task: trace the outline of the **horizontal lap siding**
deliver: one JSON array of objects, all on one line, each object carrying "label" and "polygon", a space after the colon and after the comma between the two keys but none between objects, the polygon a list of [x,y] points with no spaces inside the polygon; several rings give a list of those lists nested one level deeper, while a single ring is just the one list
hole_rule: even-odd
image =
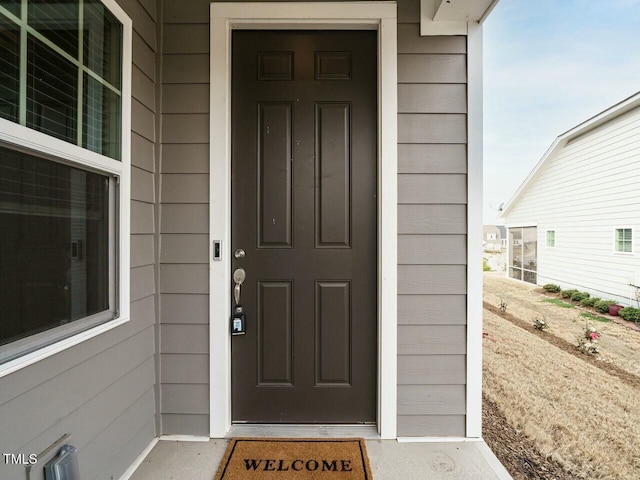
[{"label": "horizontal lap siding", "polygon": [[466,265],[466,235],[401,235],[398,239],[398,264],[401,265]]},{"label": "horizontal lap siding", "polygon": [[[640,222],[638,213],[640,209],[638,158],[640,154],[640,107],[629,112],[571,141],[547,160],[543,167],[508,213],[506,224],[538,224],[538,284],[554,283],[566,288],[578,288],[601,298],[612,298],[626,305],[636,295],[629,284],[635,273],[640,271]],[[633,228],[633,255],[614,253],[614,230],[622,227]],[[556,248],[546,248],[546,230],[555,230]]]},{"label": "horizontal lap siding", "polygon": [[[198,2],[197,23],[167,23],[163,27],[162,144],[160,212],[160,345],[162,434],[209,435],[209,315],[208,311],[209,195],[209,22],[208,3]],[[172,19],[176,2],[165,2],[164,19]],[[197,3],[190,1],[180,4],[181,13],[187,16]]]},{"label": "horizontal lap siding", "polygon": [[[398,436],[464,435],[465,371],[467,187],[466,124],[466,37],[419,37],[419,0],[399,0],[398,5],[399,143],[398,147],[399,189],[398,219],[399,239],[399,339],[407,339],[399,348]],[[208,411],[205,385],[208,380],[208,364],[197,341],[183,345],[181,328],[205,327],[208,316],[207,306],[208,200],[208,145],[209,55],[208,44],[209,2],[202,0],[164,1],[164,18],[162,166],[161,219],[161,329],[173,338],[162,341],[163,433],[200,433]],[[429,338],[439,339],[443,341],[437,347],[429,343]]]},{"label": "horizontal lap siding", "polygon": [[466,141],[467,135],[466,37],[420,37],[417,10],[414,6],[412,16],[401,17],[398,29],[398,138],[398,372],[398,436],[465,436],[466,335],[467,167]]},{"label": "horizontal lap siding", "polygon": [[[155,436],[155,399],[154,328],[156,317],[154,298],[156,291],[155,277],[154,216],[156,197],[154,182],[155,129],[156,101],[155,97],[156,33],[154,1],[123,0],[119,2],[133,21],[132,112],[131,287],[131,320],[125,324],[0,379],[0,423],[6,435],[0,435],[0,451],[10,453],[40,453],[64,434],[71,434],[67,442],[79,448],[80,473],[83,479],[106,478],[119,478]],[[11,467],[0,461],[0,477],[4,480],[24,480],[25,467]],[[42,480],[43,468],[31,471],[31,480]],[[45,462],[49,457],[39,460]]]}]

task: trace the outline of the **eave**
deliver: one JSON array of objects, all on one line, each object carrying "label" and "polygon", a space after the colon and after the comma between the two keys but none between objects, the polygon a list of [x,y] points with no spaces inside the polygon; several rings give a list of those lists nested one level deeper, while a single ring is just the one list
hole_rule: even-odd
[{"label": "eave", "polygon": [[421,0],[421,36],[446,35],[467,35],[469,23],[482,23],[498,2],[500,0]]},{"label": "eave", "polygon": [[581,123],[570,130],[558,136],[551,145],[547,151],[526,178],[514,194],[505,205],[502,211],[498,216],[498,219],[504,220],[508,213],[531,183],[539,176],[541,171],[552,157],[563,148],[567,145],[568,142],[601,126],[640,106],[640,92],[639,92]]}]

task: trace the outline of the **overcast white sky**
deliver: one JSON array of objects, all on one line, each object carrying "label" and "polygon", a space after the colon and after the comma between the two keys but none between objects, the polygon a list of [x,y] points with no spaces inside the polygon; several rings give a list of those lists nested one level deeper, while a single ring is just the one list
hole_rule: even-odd
[{"label": "overcast white sky", "polygon": [[640,0],[501,0],[484,24],[484,224],[496,223],[497,209],[500,203],[508,201],[557,136],[605,109],[640,91]]}]

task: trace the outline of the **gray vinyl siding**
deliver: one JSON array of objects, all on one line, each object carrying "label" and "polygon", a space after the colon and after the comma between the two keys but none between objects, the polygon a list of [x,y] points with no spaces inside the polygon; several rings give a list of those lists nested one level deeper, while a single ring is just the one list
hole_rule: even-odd
[{"label": "gray vinyl siding", "polygon": [[[4,434],[0,436],[0,452],[39,453],[64,434],[72,435],[68,441],[79,448],[82,479],[118,479],[156,434],[209,435],[208,272],[209,159],[208,155],[209,63],[208,30],[210,3],[206,0],[119,0],[134,22],[132,85],[131,322],[0,379],[0,420]],[[462,37],[418,37],[419,0],[398,1],[399,78],[398,215],[399,266],[398,331],[398,436],[457,436],[465,434],[466,268],[466,39]],[[0,464],[0,479],[24,479],[24,468]],[[41,480],[41,470],[33,469],[31,480]]]},{"label": "gray vinyl siding", "polygon": [[[86,480],[119,478],[156,435],[155,418],[155,345],[154,332],[156,320],[155,296],[156,292],[154,236],[156,232],[154,218],[156,195],[154,184],[155,146],[156,9],[155,0],[119,0],[122,6],[133,21],[132,114],[131,285],[131,320],[125,324],[13,373],[0,379],[0,453],[40,453],[64,434],[71,434],[67,442],[79,448],[80,475]],[[0,477],[4,480],[24,480],[25,467],[6,465],[3,460],[0,464]],[[30,480],[42,480],[43,468],[32,468]],[[45,463],[50,456],[38,459]]]},{"label": "gray vinyl siding", "polygon": [[[399,104],[398,189],[398,264],[398,436],[465,436],[467,191],[467,66],[465,37],[419,37],[419,0],[398,0],[398,100]],[[208,359],[205,342],[187,339],[208,334],[208,176],[209,2],[205,0],[163,1],[162,130],[162,181],[160,227],[161,243],[161,364],[163,433],[204,434],[208,431]]]},{"label": "gray vinyl siding", "polygon": [[400,1],[398,32],[398,235],[398,436],[465,436],[466,387],[466,349],[467,153],[466,111],[467,106],[466,37],[419,37],[418,0]]},{"label": "gray vinyl siding", "polygon": [[[163,24],[163,65],[161,110],[162,116],[162,143],[160,213],[160,341],[162,434],[209,435],[209,319],[208,304],[209,282],[208,278],[209,186],[209,27],[208,2],[200,2],[200,24]],[[177,2],[167,1],[164,6],[164,18],[172,14]],[[187,2],[179,7],[188,11],[195,2]]]}]

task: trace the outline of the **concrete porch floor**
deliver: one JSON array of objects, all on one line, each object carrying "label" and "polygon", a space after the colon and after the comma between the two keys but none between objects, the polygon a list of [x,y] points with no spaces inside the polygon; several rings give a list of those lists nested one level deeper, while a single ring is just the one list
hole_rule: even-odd
[{"label": "concrete porch floor", "polygon": [[[470,442],[412,443],[400,443],[394,440],[380,440],[366,439],[366,446],[374,480],[511,480],[512,478],[498,460],[484,441]],[[213,480],[228,443],[228,439],[213,439],[201,442],[160,440],[154,447],[130,478],[130,480]]]}]

